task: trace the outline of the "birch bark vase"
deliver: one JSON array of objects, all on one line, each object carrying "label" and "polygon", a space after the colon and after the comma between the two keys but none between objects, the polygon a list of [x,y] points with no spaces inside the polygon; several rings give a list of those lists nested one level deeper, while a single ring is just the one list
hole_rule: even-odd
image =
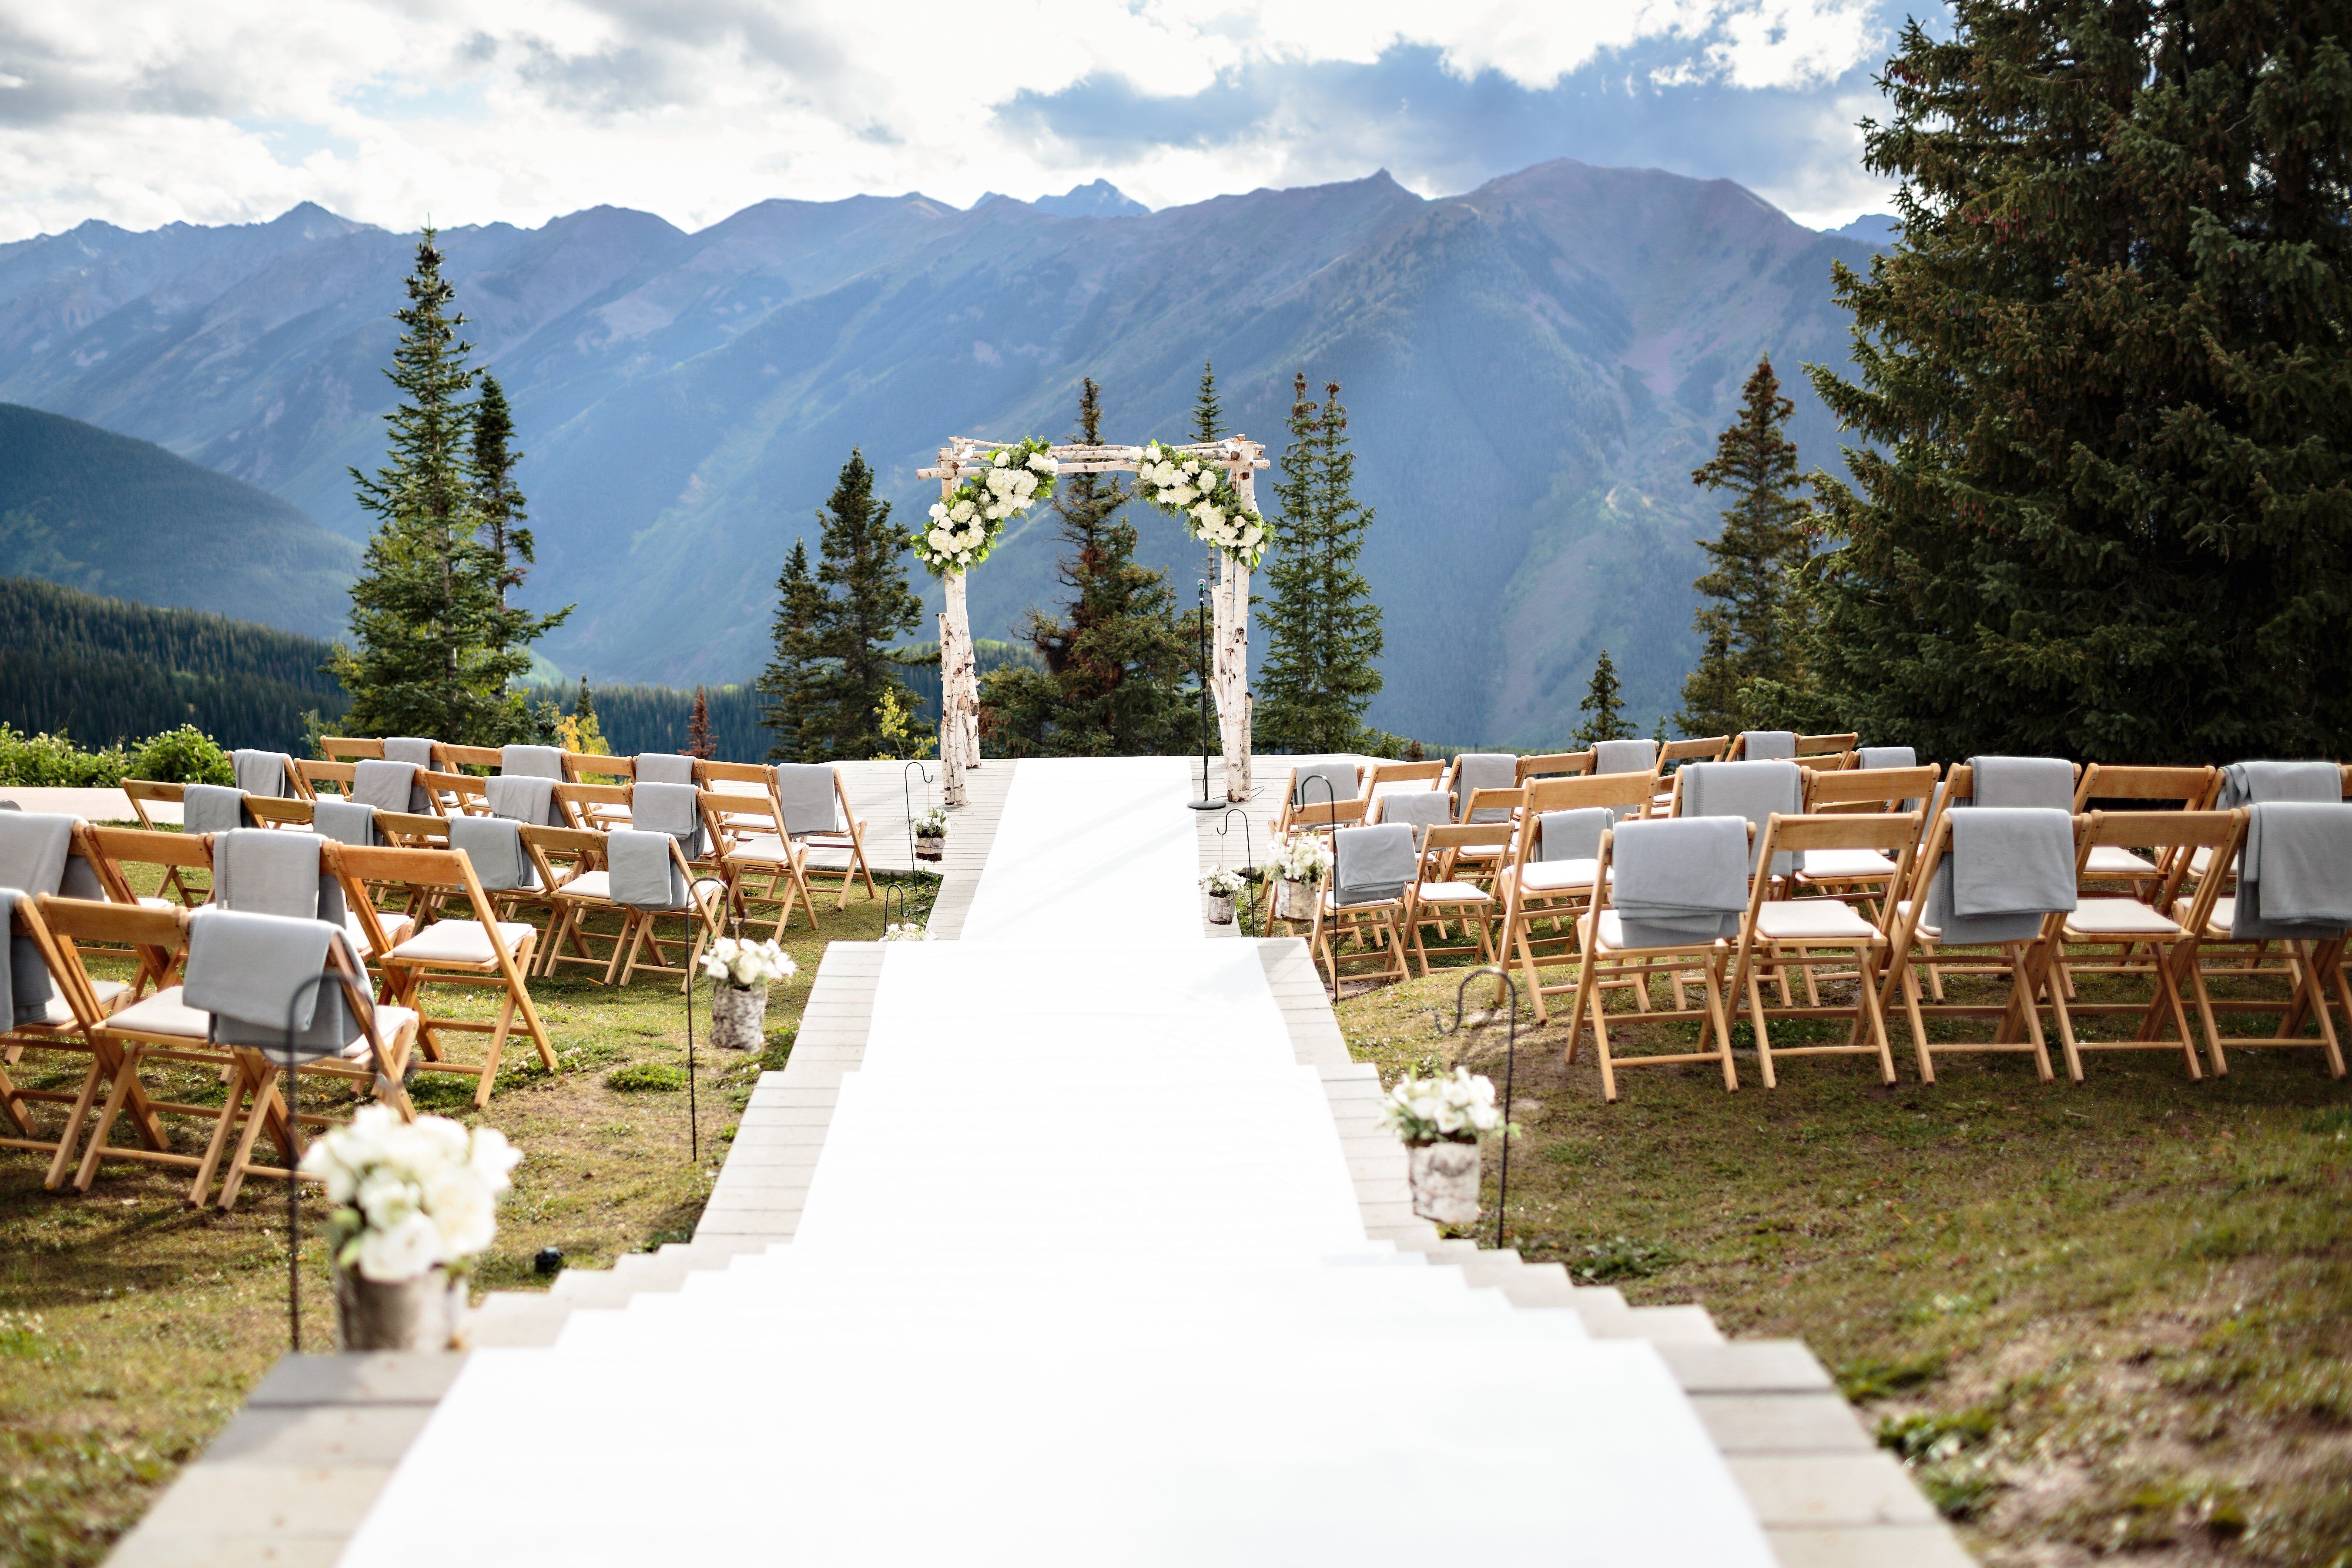
[{"label": "birch bark vase", "polygon": [[1407,1146],[1413,1214],[1433,1223],[1458,1229],[1474,1226],[1477,1217],[1482,1161],[1480,1147],[1476,1142],[1442,1142]]},{"label": "birch bark vase", "polygon": [[710,1006],[711,1025],[710,1044],[716,1048],[751,1052],[764,1047],[764,1019],[768,996],[766,984],[745,986],[721,982],[713,987]]},{"label": "birch bark vase", "polygon": [[332,1276],[341,1347],[347,1352],[386,1351],[441,1351],[463,1347],[463,1332],[467,1306],[466,1281],[437,1267],[415,1279],[397,1281],[371,1280],[356,1269],[336,1266]]}]

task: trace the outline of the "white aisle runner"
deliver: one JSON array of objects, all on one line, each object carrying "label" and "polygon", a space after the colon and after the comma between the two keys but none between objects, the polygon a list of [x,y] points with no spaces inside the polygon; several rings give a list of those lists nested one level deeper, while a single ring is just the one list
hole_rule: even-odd
[{"label": "white aisle runner", "polygon": [[810,1565],[1423,1564],[1441,1554],[1489,1564],[1766,1565],[1772,1556],[1674,1380],[1645,1343],[1589,1342],[1570,1311],[1524,1311],[1365,1235],[1336,1129],[1313,1069],[1297,1066],[1253,945],[1202,940],[1181,761],[1021,763],[961,943],[897,944],[886,957],[862,1068],[845,1076],[794,1241],[613,1311],[575,1312],[554,1348],[477,1352],[342,1558],[353,1565],[777,1562]]}]

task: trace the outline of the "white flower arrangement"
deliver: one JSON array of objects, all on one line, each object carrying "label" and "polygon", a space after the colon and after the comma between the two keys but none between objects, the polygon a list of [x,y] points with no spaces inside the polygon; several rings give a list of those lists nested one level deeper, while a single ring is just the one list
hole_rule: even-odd
[{"label": "white flower arrangement", "polygon": [[1202,879],[1202,885],[1211,897],[1230,899],[1239,895],[1245,884],[1240,871],[1220,868]]},{"label": "white flower arrangement", "polygon": [[1047,443],[1032,437],[1013,446],[990,451],[980,468],[940,501],[930,506],[927,527],[910,538],[910,549],[936,576],[966,570],[983,562],[1000,535],[1005,522],[1054,494],[1057,468]]},{"label": "white flower arrangement", "polygon": [[1269,875],[1282,880],[1317,885],[1334,864],[1330,844],[1325,837],[1305,831],[1276,839],[1265,868]]},{"label": "white flower arrangement", "polygon": [[912,821],[912,830],[918,837],[945,837],[949,826],[947,812],[943,806],[934,806]]},{"label": "white flower arrangement", "polygon": [[1229,469],[1218,462],[1154,442],[1146,445],[1137,468],[1138,497],[1181,516],[1191,535],[1254,571],[1264,552],[1268,533],[1264,519],[1244,500]]},{"label": "white flower arrangement", "polygon": [[1491,1080],[1457,1066],[1450,1075],[1404,1079],[1392,1089],[1381,1106],[1385,1125],[1407,1144],[1425,1144],[1442,1142],[1475,1142],[1478,1135],[1500,1127],[1503,1120]]},{"label": "white flower arrangement", "polygon": [[329,1220],[331,1252],[339,1266],[387,1284],[418,1279],[436,1267],[457,1265],[488,1247],[496,1236],[495,1196],[510,1185],[509,1173],[521,1157],[494,1128],[469,1129],[448,1118],[428,1115],[404,1124],[387,1105],[361,1106],[352,1122],[327,1134],[305,1152],[299,1169],[321,1180],[335,1208]]},{"label": "white flower arrangement", "polygon": [[931,939],[925,924],[912,921],[887,923],[880,940],[887,942],[924,942]]},{"label": "white flower arrangement", "polygon": [[705,973],[721,984],[743,987],[786,980],[797,973],[797,966],[776,941],[751,942],[721,937],[706,952],[700,963]]}]

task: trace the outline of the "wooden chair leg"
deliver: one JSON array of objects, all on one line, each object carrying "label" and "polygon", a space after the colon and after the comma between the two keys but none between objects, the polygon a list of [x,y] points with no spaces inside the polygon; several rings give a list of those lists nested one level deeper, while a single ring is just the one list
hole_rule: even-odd
[{"label": "wooden chair leg", "polygon": [[1707,1002],[1707,1023],[1703,1026],[1703,1036],[1706,1029],[1711,1027],[1716,1036],[1718,1055],[1727,1091],[1736,1091],[1738,1086],[1728,1021],[1724,1001],[1719,959],[1702,965]]}]

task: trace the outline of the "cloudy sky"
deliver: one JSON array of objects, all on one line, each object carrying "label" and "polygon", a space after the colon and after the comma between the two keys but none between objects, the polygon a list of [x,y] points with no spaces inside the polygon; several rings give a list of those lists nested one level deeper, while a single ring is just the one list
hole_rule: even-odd
[{"label": "cloudy sky", "polygon": [[1450,194],[1556,155],[1737,179],[1811,225],[1829,226],[1885,205],[1885,185],[1860,167],[1856,120],[1882,112],[1872,81],[1906,14],[1938,20],[1939,0],[0,0],[0,241],[63,229],[93,216],[128,226],[264,220],[303,200],[395,228],[504,220],[528,225],[600,202],[648,209],[692,229],[761,199],[919,192],[963,205],[992,189],[1028,198],[1103,176],[1155,208],[1234,191],[1357,178],[1383,167],[1423,195]]}]

